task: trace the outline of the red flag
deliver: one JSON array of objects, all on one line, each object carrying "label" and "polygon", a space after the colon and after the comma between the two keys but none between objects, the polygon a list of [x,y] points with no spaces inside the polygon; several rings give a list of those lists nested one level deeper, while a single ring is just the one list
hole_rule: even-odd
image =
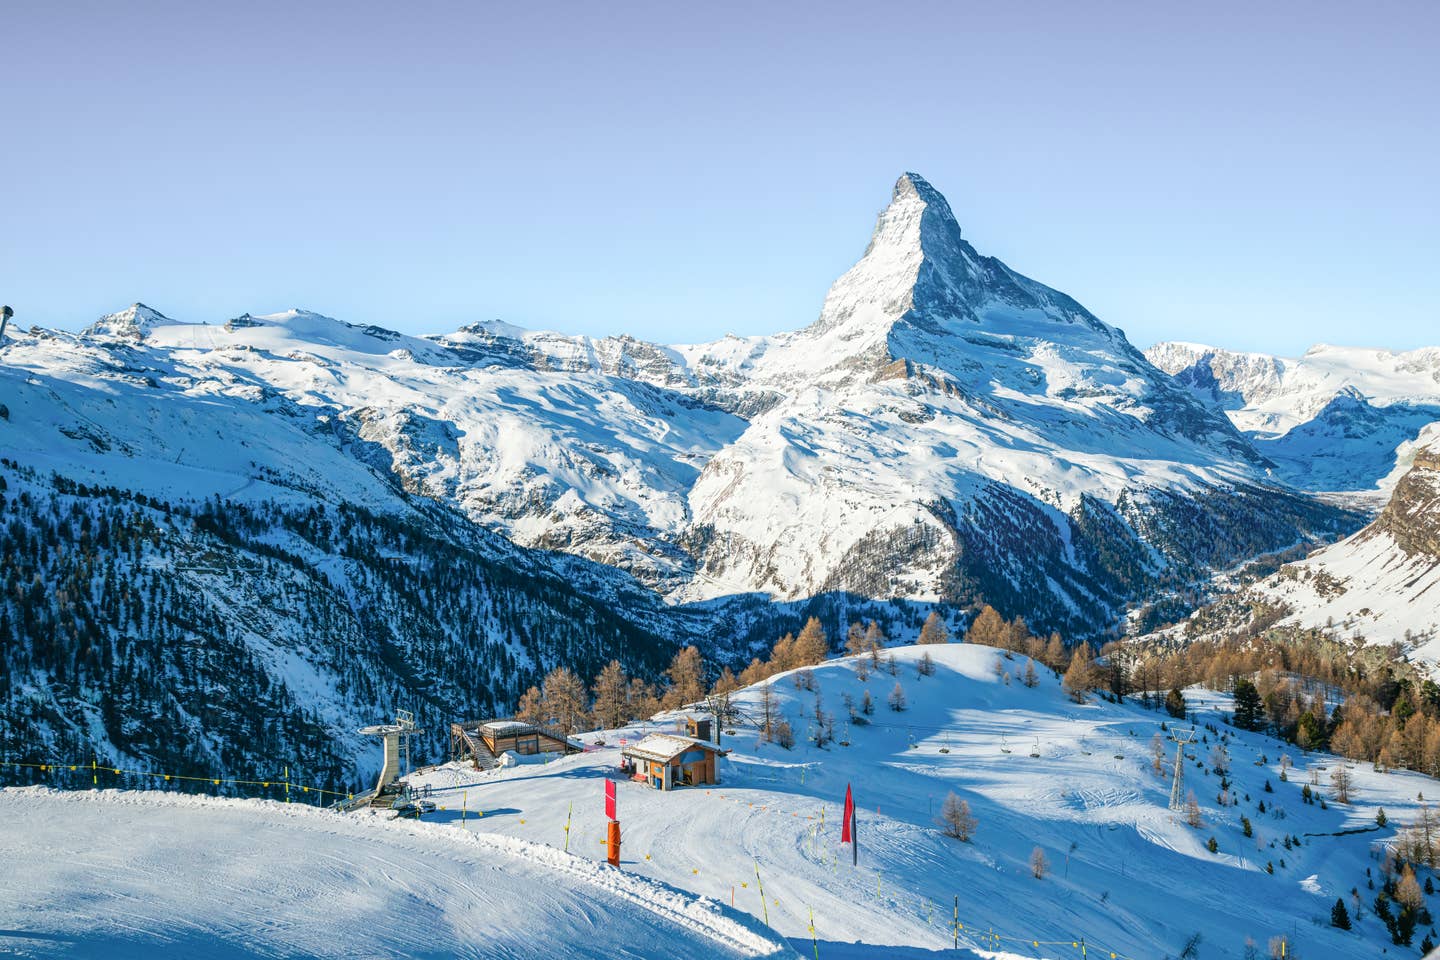
[{"label": "red flag", "polygon": [[605,785],[605,806],[607,818],[612,821],[617,820],[616,807],[615,782],[606,778]]},{"label": "red flag", "polygon": [[852,841],[851,825],[854,814],[854,806],[850,784],[847,785],[842,822],[842,830],[841,843],[847,843]]}]

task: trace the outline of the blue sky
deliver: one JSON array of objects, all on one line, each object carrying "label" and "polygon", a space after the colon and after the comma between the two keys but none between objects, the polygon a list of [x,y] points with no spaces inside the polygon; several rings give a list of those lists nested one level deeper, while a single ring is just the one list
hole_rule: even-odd
[{"label": "blue sky", "polygon": [[210,320],[301,305],[345,319],[427,333],[495,317],[529,327],[678,341],[794,329],[814,320],[828,285],[859,256],[896,176],[913,168],[947,195],[970,241],[1018,270],[1070,293],[1141,346],[1163,338],[1293,354],[1318,341],[1404,348],[1440,342],[1439,60],[1428,47],[1440,31],[1440,3],[1245,3],[641,4],[75,3],[0,7],[0,294],[24,323],[73,328],[138,299],[181,319]]}]

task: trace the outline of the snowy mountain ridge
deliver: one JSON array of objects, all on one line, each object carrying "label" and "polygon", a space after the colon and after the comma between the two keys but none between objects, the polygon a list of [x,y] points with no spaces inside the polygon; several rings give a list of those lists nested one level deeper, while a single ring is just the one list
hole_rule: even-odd
[{"label": "snowy mountain ridge", "polygon": [[[899,179],[861,260],[832,286],[817,321],[793,333],[677,346],[528,332],[500,323],[474,324],[448,335],[416,337],[300,311],[235,318],[222,325],[175,322],[142,305],[104,319],[78,336],[45,331],[16,338],[0,366],[27,379],[21,390],[47,389],[38,417],[13,420],[7,440],[16,450],[95,477],[120,473],[144,489],[239,498],[276,495],[304,473],[303,489],[375,497],[374,475],[335,462],[358,459],[413,494],[440,500],[521,546],[572,553],[615,569],[675,604],[759,595],[792,602],[827,593],[969,605],[982,600],[1074,637],[1104,634],[1136,596],[1201,578],[1214,565],[1352,530],[1356,519],[1273,482],[1263,459],[1222,414],[1199,402],[1076,301],[979,254],[963,237],[948,203],[921,177],[909,173]],[[204,410],[235,411],[283,418],[292,441],[304,436],[328,449],[282,448],[262,426],[254,437],[227,437],[228,423],[202,424]],[[195,416],[184,429],[151,430],[177,408]],[[186,443],[186,429],[223,441]]]},{"label": "snowy mountain ridge", "polygon": [[1427,425],[1440,421],[1440,348],[1430,347],[1407,351],[1315,345],[1298,359],[1231,351],[1201,344],[1163,341],[1145,352],[1150,361],[1185,385],[1201,401],[1226,414],[1277,467],[1277,475],[1302,489],[1383,497],[1405,471],[1407,451]]},{"label": "snowy mountain ridge", "polygon": [[1258,611],[1274,611],[1264,619],[1282,630],[1299,629],[1381,646],[1395,645],[1399,652],[1433,675],[1440,673],[1440,422],[1426,427],[1418,440],[1408,445],[1385,507],[1372,523],[1347,538],[1323,547],[1196,612],[1191,619],[1154,635],[1170,640],[1216,638],[1246,630]]}]

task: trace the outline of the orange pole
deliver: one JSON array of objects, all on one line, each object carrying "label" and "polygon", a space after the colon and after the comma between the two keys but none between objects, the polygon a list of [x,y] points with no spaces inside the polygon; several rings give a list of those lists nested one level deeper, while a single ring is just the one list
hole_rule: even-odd
[{"label": "orange pole", "polygon": [[620,867],[620,850],[621,846],[620,825],[619,821],[609,821],[607,827],[607,845],[608,849],[607,860],[609,864],[616,867]]}]

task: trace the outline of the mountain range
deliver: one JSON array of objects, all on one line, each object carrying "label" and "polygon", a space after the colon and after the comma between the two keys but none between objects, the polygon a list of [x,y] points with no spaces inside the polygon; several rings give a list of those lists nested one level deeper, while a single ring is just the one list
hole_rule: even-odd
[{"label": "mountain range", "polygon": [[[1331,348],[1297,362],[1170,343],[1142,352],[1076,301],[975,250],[943,197],[919,175],[901,176],[860,260],[831,287],[816,321],[792,333],[682,345],[526,331],[495,321],[422,338],[297,310],[212,323],[180,322],[140,303],[73,333],[32,328],[0,351],[0,551],[9,561],[0,624],[23,640],[8,649],[0,745],[62,744],[158,759],[177,739],[153,734],[158,721],[195,734],[180,761],[199,769],[304,748],[341,775],[355,751],[354,726],[375,711],[414,705],[433,737],[453,715],[505,710],[545,670],[561,662],[591,672],[613,655],[652,676],[679,643],[699,643],[714,661],[737,663],[812,612],[834,632],[861,614],[906,637],[936,608],[958,629],[982,602],[1070,640],[1099,639],[1182,616],[1214,573],[1271,553],[1309,549],[1360,530],[1434,409],[1436,350],[1363,363]],[[225,704],[265,703],[267,712],[216,730]]]}]

